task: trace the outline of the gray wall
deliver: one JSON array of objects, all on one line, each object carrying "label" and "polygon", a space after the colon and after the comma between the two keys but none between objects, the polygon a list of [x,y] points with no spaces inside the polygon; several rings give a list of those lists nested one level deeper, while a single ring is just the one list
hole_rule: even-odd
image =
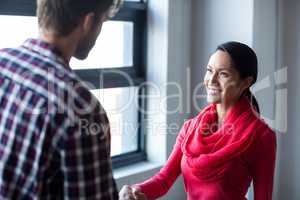
[{"label": "gray wall", "polygon": [[300,122],[300,108],[299,104],[300,100],[300,88],[299,90],[300,82],[300,25],[299,21],[300,17],[300,1],[296,0],[280,0],[279,5],[280,16],[279,23],[280,27],[279,38],[280,40],[279,53],[281,57],[280,64],[282,67],[287,66],[287,71],[288,81],[287,85],[288,93],[287,107],[288,117],[288,123],[287,125],[288,129],[286,134],[280,134],[279,141],[280,139],[279,154],[280,159],[279,168],[280,170],[277,197],[276,199],[285,199],[296,200],[300,199],[300,155],[299,157],[300,151]]}]

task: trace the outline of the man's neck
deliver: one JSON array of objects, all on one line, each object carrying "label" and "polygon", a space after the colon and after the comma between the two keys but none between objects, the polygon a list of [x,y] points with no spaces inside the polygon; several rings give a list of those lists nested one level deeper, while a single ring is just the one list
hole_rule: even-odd
[{"label": "man's neck", "polygon": [[77,44],[77,40],[76,35],[71,33],[71,34],[66,37],[59,37],[54,34],[48,32],[42,31],[40,31],[39,38],[43,41],[48,43],[56,47],[62,54],[64,60],[65,60],[68,64],[75,51]]}]

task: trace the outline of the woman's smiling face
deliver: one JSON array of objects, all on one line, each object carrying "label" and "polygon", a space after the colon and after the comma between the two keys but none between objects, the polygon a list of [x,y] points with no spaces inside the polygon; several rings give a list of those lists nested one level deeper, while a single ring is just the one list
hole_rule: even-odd
[{"label": "woman's smiling face", "polygon": [[241,79],[238,71],[234,67],[229,54],[221,50],[217,50],[210,58],[207,66],[206,73],[204,79],[204,83],[206,88],[207,94],[207,101],[210,103],[214,103],[228,105],[233,105],[240,97],[245,89],[248,88],[252,81],[248,79]]}]

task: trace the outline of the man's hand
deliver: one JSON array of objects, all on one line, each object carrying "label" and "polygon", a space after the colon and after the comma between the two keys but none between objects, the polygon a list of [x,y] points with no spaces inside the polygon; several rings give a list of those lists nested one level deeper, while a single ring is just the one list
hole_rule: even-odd
[{"label": "man's hand", "polygon": [[147,200],[147,198],[144,193],[139,189],[141,188],[133,187],[132,189],[134,197],[135,197],[135,200]]},{"label": "man's hand", "polygon": [[147,199],[144,193],[142,193],[140,189],[135,187],[127,186],[129,185],[124,185],[120,191],[119,194],[119,200],[147,200]]}]

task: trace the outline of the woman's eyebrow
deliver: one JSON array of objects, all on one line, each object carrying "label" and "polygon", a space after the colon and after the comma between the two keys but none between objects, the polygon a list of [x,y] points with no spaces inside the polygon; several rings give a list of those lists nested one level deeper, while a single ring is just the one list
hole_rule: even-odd
[{"label": "woman's eyebrow", "polygon": [[231,71],[231,69],[229,68],[218,68],[219,71]]},{"label": "woman's eyebrow", "polygon": [[[231,71],[231,68],[221,67],[216,69],[219,71]],[[207,65],[207,68],[214,68],[210,65]]]}]

